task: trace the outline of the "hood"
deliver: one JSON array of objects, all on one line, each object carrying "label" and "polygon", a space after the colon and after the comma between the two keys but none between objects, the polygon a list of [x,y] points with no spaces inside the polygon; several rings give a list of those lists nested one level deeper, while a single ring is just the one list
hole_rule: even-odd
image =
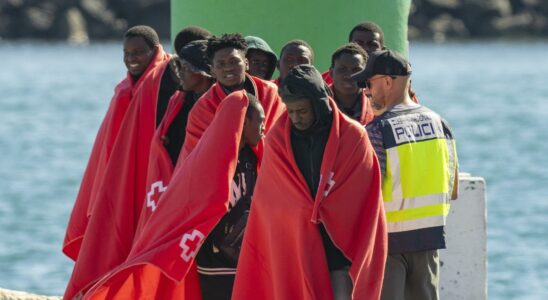
[{"label": "hood", "polygon": [[258,37],[254,36],[247,36],[246,35],[245,40],[248,46],[247,50],[256,50],[261,51],[267,54],[270,58],[272,63],[271,64],[271,69],[268,70],[268,77],[271,78],[276,68],[276,64],[278,60],[277,56],[272,50],[266,41]]},{"label": "hood", "polygon": [[307,132],[331,123],[332,115],[332,109],[329,104],[329,99],[330,95],[329,90],[321,75],[314,66],[305,64],[294,67],[290,70],[287,75],[281,83],[279,90],[280,95],[282,98],[283,102],[289,102],[305,98],[310,100],[315,114],[315,122]]}]

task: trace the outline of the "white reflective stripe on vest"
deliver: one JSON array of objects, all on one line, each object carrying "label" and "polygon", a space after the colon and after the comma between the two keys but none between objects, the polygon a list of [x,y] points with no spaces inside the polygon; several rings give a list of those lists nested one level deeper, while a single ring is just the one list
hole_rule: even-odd
[{"label": "white reflective stripe on vest", "polygon": [[[387,160],[390,167],[390,172],[392,179],[392,201],[389,202],[400,202],[397,200],[403,198],[402,186],[399,175],[400,173],[400,164],[398,152],[396,147],[387,150]],[[385,200],[385,205],[387,203]],[[393,200],[396,199],[396,201]]]},{"label": "white reflective stripe on vest", "polygon": [[446,216],[432,216],[412,220],[393,222],[387,222],[387,228],[389,233],[400,232],[415,230],[427,228],[431,227],[444,226],[445,222]]},{"label": "white reflective stripe on vest", "polygon": [[393,199],[392,201],[384,202],[385,212],[387,213],[392,212],[421,207],[433,205],[440,204],[448,203],[448,194],[431,194],[429,195],[421,196],[417,197]]}]

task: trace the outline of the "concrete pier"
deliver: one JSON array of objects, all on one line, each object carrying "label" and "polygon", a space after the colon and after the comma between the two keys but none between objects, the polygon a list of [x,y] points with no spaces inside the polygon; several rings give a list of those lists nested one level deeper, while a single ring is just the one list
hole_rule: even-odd
[{"label": "concrete pier", "polygon": [[444,300],[487,300],[487,238],[486,231],[487,225],[485,180],[480,177],[474,177],[469,174],[461,173],[459,183],[459,196],[457,200],[451,202],[451,208],[447,222],[446,231],[447,249],[440,250],[440,262],[441,266],[440,277],[440,298]]}]

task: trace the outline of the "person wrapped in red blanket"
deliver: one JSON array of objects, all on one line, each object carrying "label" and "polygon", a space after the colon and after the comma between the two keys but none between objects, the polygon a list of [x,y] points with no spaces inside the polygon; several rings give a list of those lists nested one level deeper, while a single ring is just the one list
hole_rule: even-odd
[{"label": "person wrapped in red blanket", "polygon": [[368,58],[368,54],[361,47],[354,43],[349,43],[340,47],[332,54],[330,72],[333,82],[329,87],[333,93],[333,97],[340,111],[361,124],[365,125],[373,120],[374,114],[369,97],[366,94],[366,89],[358,87],[356,83],[351,77],[351,75],[364,69]]},{"label": "person wrapped in red blanket", "polygon": [[248,63],[246,57],[247,45],[242,35],[237,34],[225,34],[218,38],[211,38],[208,42],[208,55],[212,65],[212,75],[217,81],[197,102],[189,115],[188,120],[185,142],[178,161],[183,161],[191,152],[199,140],[203,132],[209,125],[214,116],[218,106],[225,97],[233,91],[244,90],[250,94],[254,95],[260,102],[265,112],[265,127],[266,133],[278,118],[283,111],[283,106],[279,98],[277,87],[272,83],[246,74],[248,67]]},{"label": "person wrapped in red blanket", "polygon": [[172,81],[175,71],[173,58],[162,63],[150,72],[137,90],[129,106],[120,128],[120,132],[112,149],[111,155],[102,177],[98,190],[94,198],[86,231],[82,241],[81,248],[70,279],[65,290],[64,298],[69,299],[82,294],[106,273],[125,261],[131,249],[147,191],[146,181],[151,142],[157,125],[163,117],[163,113],[158,113],[164,105],[175,91],[173,88],[179,86],[179,82]]},{"label": "person wrapped in red blanket", "polygon": [[177,91],[170,100],[165,115],[152,138],[147,173],[146,192],[144,203],[136,233],[136,237],[148,219],[157,207],[159,199],[168,186],[180,152],[185,139],[186,127],[189,113],[199,97],[209,89],[214,82],[210,73],[210,65],[206,59],[207,40],[197,40],[189,43],[179,50],[177,61],[183,91]]},{"label": "person wrapped in red blanket", "polygon": [[169,59],[170,55],[164,52],[154,29],[147,26],[136,26],[129,29],[124,35],[124,62],[128,70],[126,78],[119,82],[116,88],[107,112],[98,131],[71,215],[68,224],[62,250],[68,257],[76,261],[78,256],[93,204],[92,200],[98,189],[113,146],[123,119],[135,92],[139,88],[143,81],[152,70]]},{"label": "person wrapped in red blanket", "polygon": [[213,120],[192,152],[185,161],[179,162],[174,172],[170,186],[162,196],[155,211],[150,217],[136,241],[126,262],[115,269],[104,277],[85,295],[84,299],[181,299],[198,300],[202,298],[196,269],[195,258],[203,242],[229,208],[234,174],[236,170],[238,155],[245,135],[244,122],[249,122],[246,112],[248,108],[248,98],[242,90],[230,94],[221,104]]},{"label": "person wrapped in red blanket", "polygon": [[379,299],[387,250],[387,236],[380,182],[381,177],[377,159],[364,128],[341,113],[329,95],[319,72],[312,65],[301,65],[292,69],[284,79],[280,91],[287,110],[267,135],[261,170],[256,184],[249,218],[239,259],[233,294],[233,299],[280,299],[328,300],[337,299]]}]

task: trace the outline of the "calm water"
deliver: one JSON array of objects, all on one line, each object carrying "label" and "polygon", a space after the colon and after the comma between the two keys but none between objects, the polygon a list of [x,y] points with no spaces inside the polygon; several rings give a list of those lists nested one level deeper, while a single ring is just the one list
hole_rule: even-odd
[{"label": "calm water", "polygon": [[[548,299],[548,143],[542,139],[547,137],[548,103],[548,43],[475,43],[442,45],[413,43],[410,50],[414,71],[413,84],[422,102],[440,113],[451,123],[458,142],[461,170],[486,178],[488,195],[489,299]],[[124,74],[120,46],[116,44],[102,44],[85,47],[73,47],[62,44],[7,44],[0,42],[1,73],[0,79],[0,287],[46,294],[63,294],[73,263],[60,252],[67,222],[96,131],[105,112],[115,84]]]}]

